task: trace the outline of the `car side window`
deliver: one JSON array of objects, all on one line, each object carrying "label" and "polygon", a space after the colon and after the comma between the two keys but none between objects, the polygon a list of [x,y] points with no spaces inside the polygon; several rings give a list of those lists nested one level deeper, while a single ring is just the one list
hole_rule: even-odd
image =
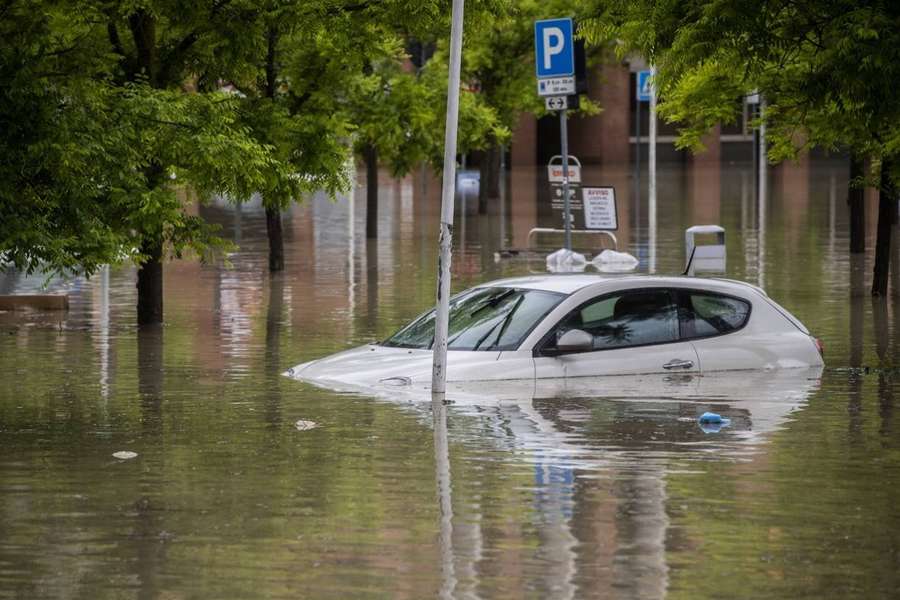
[{"label": "car side window", "polygon": [[601,297],[585,305],[568,316],[557,326],[545,348],[553,353],[556,349],[556,340],[571,329],[580,329],[593,336],[593,350],[601,350],[673,342],[679,340],[679,324],[677,307],[669,291],[662,289],[630,291]]},{"label": "car side window", "polygon": [[742,328],[747,322],[750,312],[750,304],[744,300],[712,293],[691,291],[685,293],[686,299],[683,304],[682,318],[685,338],[698,338],[726,334]]}]

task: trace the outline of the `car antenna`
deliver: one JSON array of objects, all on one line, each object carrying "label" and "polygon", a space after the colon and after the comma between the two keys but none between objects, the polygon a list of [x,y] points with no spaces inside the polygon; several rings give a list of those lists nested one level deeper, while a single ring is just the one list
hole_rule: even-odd
[{"label": "car antenna", "polygon": [[682,276],[688,276],[692,263],[696,250],[696,246],[691,248],[691,253],[689,257]]}]

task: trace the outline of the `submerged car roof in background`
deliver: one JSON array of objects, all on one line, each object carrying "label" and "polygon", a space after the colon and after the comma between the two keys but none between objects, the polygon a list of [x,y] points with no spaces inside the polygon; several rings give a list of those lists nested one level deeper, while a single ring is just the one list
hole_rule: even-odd
[{"label": "submerged car roof in background", "polygon": [[624,274],[594,274],[579,273],[575,274],[553,274],[516,277],[486,282],[474,287],[504,287],[541,290],[566,294],[570,295],[582,289],[595,284],[606,282],[634,281],[638,285],[652,282],[659,284],[684,285],[688,282],[694,283],[707,289],[717,289],[722,291],[733,290],[737,288],[750,288],[766,296],[764,291],[755,285],[735,280],[678,276],[658,276],[632,273]]}]

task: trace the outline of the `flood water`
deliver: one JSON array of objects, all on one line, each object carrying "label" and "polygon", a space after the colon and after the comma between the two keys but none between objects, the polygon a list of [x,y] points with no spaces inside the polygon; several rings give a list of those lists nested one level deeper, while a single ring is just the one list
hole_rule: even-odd
[{"label": "flood water", "polygon": [[[267,275],[264,213],[257,207],[206,206],[199,210],[240,246],[224,265],[183,260],[166,265],[165,327],[137,331],[133,268],[115,266],[88,279],[49,284],[70,294],[71,308],[64,314],[0,313],[0,598],[686,598],[900,598],[900,315],[896,301],[873,302],[868,293],[874,241],[874,203],[869,204],[869,256],[852,260],[848,253],[847,163],[820,159],[773,169],[768,201],[757,203],[749,164],[698,169],[661,166],[657,240],[650,240],[645,196],[636,204],[630,169],[587,169],[590,180],[617,186],[620,248],[640,257],[642,272],[679,273],[684,265],[684,228],[718,222],[727,230],[728,276],[760,284],[825,342],[827,369],[819,375],[745,374],[596,382],[554,390],[526,389],[514,400],[461,402],[444,406],[326,391],[281,376],[292,365],[388,335],[434,302],[439,181],[420,177],[381,181],[380,241],[364,240],[365,189],[335,203],[316,196],[286,215],[287,271],[275,277]],[[501,246],[523,247],[530,227],[555,225],[542,206],[541,170],[513,169],[502,210],[456,222],[453,288],[543,268],[541,261],[494,259]],[[23,293],[40,288],[42,277],[0,276],[0,293]],[[705,433],[695,419],[708,409],[730,416],[733,426]],[[122,450],[138,454],[127,460],[113,457]]]}]

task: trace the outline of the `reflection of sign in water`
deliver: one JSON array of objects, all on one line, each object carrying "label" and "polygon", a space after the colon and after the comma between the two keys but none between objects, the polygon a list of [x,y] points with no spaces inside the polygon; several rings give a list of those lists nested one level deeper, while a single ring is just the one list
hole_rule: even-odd
[{"label": "reflection of sign in water", "polygon": [[610,230],[617,230],[617,218],[614,187],[584,187],[582,193],[585,225],[587,229]]}]

